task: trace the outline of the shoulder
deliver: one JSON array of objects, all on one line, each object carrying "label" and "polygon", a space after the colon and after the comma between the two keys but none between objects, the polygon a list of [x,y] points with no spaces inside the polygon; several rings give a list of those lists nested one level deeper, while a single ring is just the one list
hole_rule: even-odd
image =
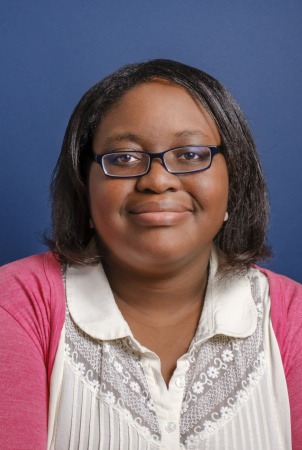
[{"label": "shoulder", "polygon": [[259,268],[259,270],[267,276],[269,283],[269,289],[271,308],[271,317],[272,323],[280,349],[285,367],[290,365],[297,356],[302,354],[302,285],[299,283],[285,276],[277,274],[265,269]]},{"label": "shoulder", "polygon": [[59,263],[51,253],[43,253],[19,260],[1,267],[0,270],[0,286],[1,290],[0,301],[0,306],[4,308],[8,308],[16,302],[20,308],[23,300],[30,297],[32,302],[39,301],[43,301],[48,307],[53,293],[58,294],[63,293],[63,286],[60,267]]},{"label": "shoulder", "polygon": [[276,295],[279,291],[280,295],[285,293],[296,294],[301,295],[302,291],[302,284],[299,283],[283,275],[278,274],[273,272],[269,270],[258,267],[258,269],[268,277],[270,288]]},{"label": "shoulder", "polygon": [[22,259],[6,265],[0,268],[0,314],[7,315],[11,317],[16,328],[23,329],[30,338],[39,349],[46,360],[52,353],[52,347],[55,346],[64,323],[65,301],[64,287],[61,272],[60,264],[50,252],[47,252]]},{"label": "shoulder", "polygon": [[21,278],[25,275],[27,276],[34,273],[41,276],[45,275],[49,270],[60,271],[60,264],[50,252],[49,252],[39,254],[30,256],[7,264],[0,267],[0,281],[3,282],[8,277],[12,277],[16,279]]},{"label": "shoulder", "polygon": [[289,314],[292,310],[298,308],[300,309],[302,301],[302,285],[299,283],[285,276],[278,274],[266,269],[258,268],[261,272],[267,276],[269,284],[270,297],[271,299],[272,309],[278,308],[279,312],[285,315]]}]

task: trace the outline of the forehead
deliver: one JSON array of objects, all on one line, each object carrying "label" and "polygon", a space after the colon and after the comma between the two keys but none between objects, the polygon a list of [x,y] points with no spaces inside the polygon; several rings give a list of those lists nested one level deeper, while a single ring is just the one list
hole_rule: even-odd
[{"label": "forehead", "polygon": [[200,134],[204,134],[208,141],[202,143],[217,143],[220,139],[216,125],[211,115],[197,99],[183,87],[165,80],[158,79],[136,86],[123,95],[119,101],[113,106],[109,110],[101,120],[95,134],[95,140],[109,134],[119,135],[117,134],[130,133],[141,134],[145,136],[160,137],[166,134],[178,134],[188,132],[191,130],[199,131]]}]

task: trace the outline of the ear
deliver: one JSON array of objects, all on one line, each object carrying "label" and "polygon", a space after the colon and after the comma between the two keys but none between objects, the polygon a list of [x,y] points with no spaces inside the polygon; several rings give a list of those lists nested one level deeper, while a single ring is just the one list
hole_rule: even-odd
[{"label": "ear", "polygon": [[94,224],[91,218],[89,220],[89,225],[91,229],[94,229]]}]

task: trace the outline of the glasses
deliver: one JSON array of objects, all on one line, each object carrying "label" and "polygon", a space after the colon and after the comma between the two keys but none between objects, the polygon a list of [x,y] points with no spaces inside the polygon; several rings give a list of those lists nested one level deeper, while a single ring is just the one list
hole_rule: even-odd
[{"label": "glasses", "polygon": [[124,149],[100,155],[93,155],[93,160],[101,166],[105,174],[110,177],[127,178],[143,176],[149,172],[151,168],[151,164],[154,159],[160,159],[166,171],[173,174],[181,174],[198,172],[206,170],[210,168],[214,156],[218,153],[222,153],[223,149],[222,146],[186,146],[171,149],[158,153],[151,153],[139,151],[135,151],[131,149]]}]

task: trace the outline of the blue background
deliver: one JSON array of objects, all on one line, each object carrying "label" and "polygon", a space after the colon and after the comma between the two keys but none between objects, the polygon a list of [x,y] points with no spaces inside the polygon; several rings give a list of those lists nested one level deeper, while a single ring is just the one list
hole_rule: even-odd
[{"label": "blue background", "polygon": [[301,202],[302,180],[301,148],[302,62],[302,0],[213,0],[209,1],[195,0],[100,0],[28,1],[2,0],[0,8],[1,38],[1,99],[0,103],[1,151],[0,183],[1,205],[0,264],[45,250],[38,238],[50,227],[48,193],[49,180],[58,155],[67,121],[76,103],[86,90],[104,76],[124,64],[159,57],[175,59],[200,68],[215,76],[228,87],[244,110],[254,134],[266,175],[270,193],[272,209],[269,237],[275,256],[268,267],[302,282],[301,254],[302,248],[301,239],[302,213]]}]

